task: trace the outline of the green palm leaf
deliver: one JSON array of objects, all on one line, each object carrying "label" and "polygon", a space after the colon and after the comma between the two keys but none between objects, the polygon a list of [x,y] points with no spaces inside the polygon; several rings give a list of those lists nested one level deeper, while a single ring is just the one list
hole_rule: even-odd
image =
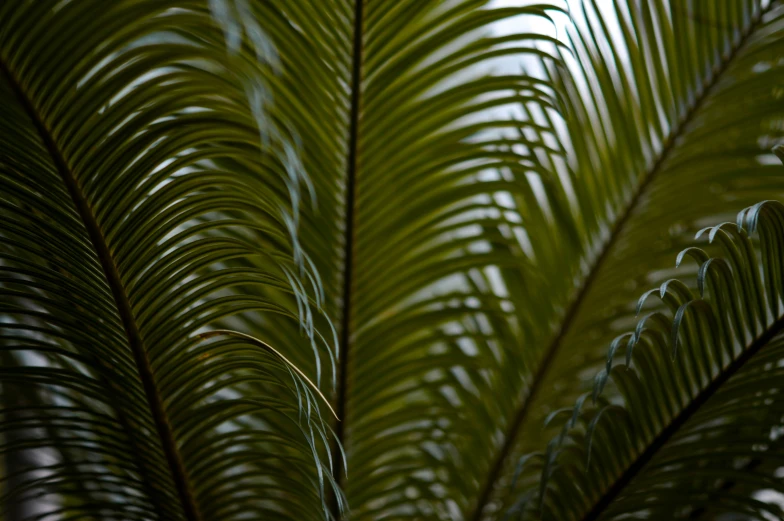
[{"label": "green palm leaf", "polygon": [[[337,75],[339,90],[328,84],[321,91],[297,100],[306,115],[337,107],[333,123],[307,119],[297,123],[301,136],[313,126],[326,129],[313,142],[305,141],[303,162],[323,172],[314,184],[318,210],[303,210],[302,238],[323,277],[328,310],[340,321],[340,356],[335,400],[337,440],[345,446],[348,474],[339,468],[337,480],[344,486],[354,519],[397,518],[435,519],[467,513],[477,502],[484,474],[492,463],[495,423],[512,408],[521,388],[520,368],[525,368],[522,294],[514,305],[499,287],[516,287],[537,276],[515,234],[523,229],[513,206],[526,201],[531,208],[526,225],[545,235],[557,225],[537,206],[537,197],[527,176],[543,174],[535,149],[554,156],[561,153],[524,136],[531,129],[552,133],[549,122],[535,123],[523,113],[510,119],[507,107],[552,106],[556,103],[548,83],[522,72],[489,74],[491,60],[523,54],[540,55],[536,41],[553,43],[544,36],[523,30],[501,38],[490,33],[490,24],[512,17],[537,17],[548,23],[542,6],[490,9],[485,1],[417,2],[347,2],[345,25],[330,17],[335,11],[324,10],[321,26],[334,30],[336,41],[305,30],[301,14],[283,2],[279,6],[319,58],[313,69]],[[556,258],[561,246],[542,242],[534,248],[544,257]],[[554,205],[566,205],[558,182],[549,191]],[[335,135],[343,138],[343,148],[333,151]],[[484,399],[487,394],[499,397],[492,403]],[[527,143],[529,150],[513,149]]]},{"label": "green palm leaf", "polygon": [[[517,459],[529,452],[543,449],[551,435],[540,427],[549,413],[567,406],[590,388],[591,375],[603,362],[606,345],[634,321],[631,303],[637,287],[672,277],[670,259],[689,242],[688,236],[708,222],[728,218],[728,204],[753,204],[776,190],[769,150],[777,135],[759,126],[776,120],[777,96],[757,74],[763,52],[775,50],[778,9],[775,2],[727,1],[683,5],[679,2],[574,2],[570,14],[576,25],[567,32],[572,54],[563,56],[569,72],[551,69],[550,78],[559,83],[565,107],[566,132],[560,135],[571,162],[565,167],[553,166],[568,182],[573,214],[571,229],[577,230],[581,248],[557,269],[549,272],[550,264],[536,264],[545,273],[541,293],[553,296],[553,306],[536,306],[533,312],[539,325],[531,350],[535,353],[533,370],[515,413],[504,424],[505,434],[484,495],[488,514],[512,503],[509,492]],[[760,87],[747,96],[741,81]]]},{"label": "green palm leaf", "polygon": [[[774,78],[780,73],[767,60],[780,47],[781,10],[776,2],[720,2],[685,6],[667,2],[653,2],[642,6],[617,4],[604,12],[586,3],[585,19],[592,20],[571,36],[578,55],[585,56],[574,77],[562,78],[572,94],[564,99],[579,102],[568,111],[585,123],[598,116],[605,125],[594,125],[595,132],[570,133],[569,140],[582,172],[589,168],[608,180],[616,175],[597,172],[595,163],[619,175],[616,182],[626,191],[609,233],[572,307],[544,372],[542,400],[535,421],[571,410],[570,404],[590,390],[590,374],[606,363],[606,347],[616,337],[612,350],[619,354],[628,339],[617,336],[633,325],[632,293],[641,285],[660,284],[674,275],[664,256],[672,257],[691,242],[684,238],[711,221],[727,219],[728,204],[749,204],[778,193],[780,184],[775,180],[779,170],[767,149],[779,138],[774,123],[780,116]],[[667,481],[677,473],[656,477],[653,462],[648,466],[642,449],[632,458],[616,463],[621,470],[631,465],[644,481],[651,472],[650,483],[680,492],[688,482],[694,495],[669,501],[669,510],[647,510],[644,492],[636,496],[636,511],[626,505],[615,510],[619,496],[599,494],[605,503],[595,505],[597,495],[571,499],[569,492],[547,500],[549,505],[566,503],[558,519],[593,519],[635,511],[637,515],[679,518],[705,514],[699,507],[677,509],[690,501],[705,503],[706,491],[714,489],[711,477],[693,485],[689,480]],[[519,461],[517,498],[536,512],[540,473],[530,456]],[[616,410],[613,389],[600,415],[605,422],[612,416],[619,434],[627,430],[628,418]],[[553,454],[559,442],[546,443],[529,429],[525,447]],[[629,186],[620,175],[628,175],[635,163],[649,166]],[[644,407],[648,423],[662,420],[641,396],[635,408]],[[688,397],[689,387],[676,378],[661,384]],[[751,427],[768,436],[772,423],[768,419]],[[587,93],[574,78],[586,77],[595,94]],[[600,487],[612,487],[612,471],[606,469]],[[616,11],[621,27],[616,35],[609,12]],[[599,115],[591,104],[602,97],[607,102]],[[611,72],[616,67],[630,72],[626,79],[619,79]],[[760,292],[775,292],[776,282],[770,280]],[[639,432],[632,437],[633,443],[649,443]],[[549,476],[558,465],[552,460],[543,471]],[[688,35],[676,46],[671,35]],[[759,305],[754,311],[762,322],[766,318]],[[718,444],[714,458],[722,458]],[[608,54],[604,41],[611,41]],[[646,396],[660,390],[645,390]],[[596,156],[598,150],[609,159]],[[559,422],[548,421],[553,429]],[[747,440],[738,439],[736,448]]]},{"label": "green palm leaf", "polygon": [[[777,432],[781,420],[780,387],[775,381],[782,355],[782,277],[781,240],[784,229],[784,204],[767,201],[740,212],[737,223],[724,223],[708,230],[711,243],[719,243],[720,256],[712,256],[696,246],[686,249],[678,258],[679,263],[689,256],[698,262],[697,294],[676,278],[643,295],[638,304],[639,311],[655,293],[671,311],[645,314],[634,331],[615,340],[607,357],[606,369],[597,375],[590,407],[579,400],[562,432],[540,457],[529,458],[526,464],[543,472],[540,489],[547,492],[534,502],[530,495],[515,508],[520,517],[567,519],[614,519],[636,514],[651,518],[700,518],[709,508],[712,513],[736,512],[764,520],[765,513],[781,517],[781,507],[755,498],[754,493],[763,490],[781,492],[782,488],[773,476],[778,465]],[[759,261],[747,230],[760,236]],[[611,384],[614,391],[605,398],[601,393]],[[622,405],[610,397],[622,396]]]},{"label": "green palm leaf", "polygon": [[[290,336],[288,342],[309,353],[311,342],[319,355],[330,348],[315,334],[310,314],[318,305],[296,237],[296,196],[303,182],[286,152],[291,146],[284,128],[263,120],[256,98],[273,72],[265,62],[243,62],[227,45],[206,4],[154,2],[9,2],[0,7],[0,89],[3,101],[0,128],[0,186],[3,227],[0,237],[1,342],[4,353],[16,362],[3,364],[1,377],[7,390],[29,385],[40,406],[8,405],[3,413],[3,454],[33,450],[49,461],[40,468],[9,467],[3,505],[38,503],[36,518],[156,519],[321,518],[330,468],[323,460],[328,430],[305,378],[259,343],[234,336],[209,341],[200,332],[250,314],[266,321],[304,324],[307,334]],[[297,497],[285,493],[296,483]]]}]

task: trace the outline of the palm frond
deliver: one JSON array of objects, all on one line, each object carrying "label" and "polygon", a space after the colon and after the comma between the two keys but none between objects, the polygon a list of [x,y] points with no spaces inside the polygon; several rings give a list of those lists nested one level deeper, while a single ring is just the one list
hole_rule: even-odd
[{"label": "palm frond", "polygon": [[[569,73],[551,70],[551,77],[560,84],[565,108],[566,134],[560,134],[571,161],[563,170],[570,180],[584,254],[571,262],[576,281],[564,292],[562,282],[557,283],[555,315],[545,310],[538,323],[554,324],[541,330],[534,348],[539,359],[514,423],[506,428],[506,443],[499,459],[497,481],[487,514],[514,501],[509,494],[517,460],[526,453],[544,449],[553,433],[540,427],[550,413],[569,406],[591,387],[591,376],[604,364],[606,346],[634,322],[635,307],[629,305],[638,287],[661,283],[674,276],[670,259],[689,243],[689,236],[709,222],[728,220],[727,207],[750,204],[780,194],[779,168],[770,149],[781,137],[775,126],[783,108],[772,84],[780,73],[770,60],[780,47],[781,9],[776,2],[727,1],[684,5],[680,2],[581,2],[572,4],[573,28],[568,32],[572,54],[563,56]],[[546,289],[556,273],[544,275]],[[523,475],[522,481],[536,477]]]},{"label": "palm frond", "polygon": [[[530,229],[534,253],[554,260],[567,246],[533,239],[556,228],[566,201],[561,184],[539,167],[538,154],[557,156],[562,153],[538,138],[555,132],[546,118],[534,119],[531,113],[558,103],[548,82],[507,65],[516,56],[552,56],[539,48],[552,48],[557,42],[535,31],[516,29],[509,35],[493,34],[491,24],[508,19],[549,21],[548,6],[497,8],[484,1],[351,2],[350,23],[337,26],[343,33],[331,53],[346,52],[344,58],[319,65],[317,70],[335,69],[345,90],[332,96],[342,101],[345,119],[342,163],[315,188],[319,208],[326,211],[303,216],[303,236],[316,237],[311,255],[339,266],[338,276],[325,283],[326,301],[337,302],[341,343],[336,408],[341,419],[335,431],[345,446],[348,474],[338,470],[354,519],[469,517],[477,504],[498,443],[495,424],[512,413],[524,383],[520,374],[527,366],[525,296],[516,291],[538,276],[520,238]],[[313,153],[304,141],[305,161],[313,165],[331,145],[319,140]],[[537,186],[549,184],[552,212],[541,210]],[[328,251],[338,236],[343,251]],[[332,215],[332,201],[338,201],[341,215]]]},{"label": "palm frond", "polygon": [[[558,180],[528,180],[548,173],[538,166],[538,154],[560,155],[539,137],[553,131],[547,118],[533,119],[530,111],[557,103],[547,82],[522,72],[493,71],[504,58],[548,55],[537,46],[558,43],[530,29],[500,36],[490,30],[498,20],[538,18],[549,24],[546,6],[491,8],[485,0],[449,2],[357,2],[313,3],[271,2],[273,15],[259,18],[262,28],[277,40],[282,74],[269,79],[276,106],[285,107],[295,134],[301,137],[303,166],[313,175],[314,209],[303,208],[300,237],[324,283],[325,309],[341,323],[338,386],[334,389],[337,439],[345,445],[348,475],[343,470],[339,445],[333,446],[333,462],[352,509],[352,519],[409,516],[427,520],[470,510],[478,501],[483,475],[492,463],[496,418],[509,412],[522,386],[519,370],[527,364],[521,322],[525,322],[524,297],[510,290],[538,276],[521,246],[524,228],[543,235],[554,229],[566,197]],[[571,246],[530,240],[540,257],[554,259]],[[555,183],[548,192],[556,217],[540,209],[536,185]],[[284,342],[291,329],[276,328],[274,346]],[[502,397],[495,403],[485,402],[487,392]],[[309,364],[294,352],[290,356],[297,365]],[[522,219],[517,208],[523,201],[529,209]]]},{"label": "palm frond", "polygon": [[[678,264],[691,257],[699,267],[696,292],[675,278],[644,294],[637,304],[638,312],[656,294],[670,311],[654,311],[644,315],[633,332],[619,336],[611,345],[604,370],[597,375],[590,405],[583,399],[564,413],[571,416],[560,435],[550,443],[546,452],[525,461],[530,467],[543,469],[538,502],[531,493],[517,508],[521,518],[531,514],[537,519],[619,519],[641,514],[648,518],[696,518],[705,507],[715,515],[731,512],[763,519],[766,513],[781,517],[781,506],[755,497],[754,492],[783,490],[774,477],[778,451],[774,449],[782,415],[779,385],[774,382],[783,355],[782,333],[784,329],[782,239],[784,235],[784,204],[767,200],[739,213],[737,223],[724,223],[704,231],[712,244],[717,244],[722,255],[712,256],[699,247],[689,247],[678,256]],[[759,234],[759,257],[748,233]],[[602,394],[609,385],[614,392]],[[763,452],[767,467],[759,459]]]},{"label": "palm frond", "polygon": [[[318,283],[296,239],[299,199],[303,179],[285,121],[259,99],[274,73],[270,64],[233,48],[231,22],[247,2],[232,3],[216,24],[206,3],[152,1],[100,2],[4,2],[0,8],[0,195],[3,228],[0,232],[0,350],[16,362],[0,366],[3,389],[29,385],[41,404],[24,409],[5,403],[2,413],[2,453],[7,456],[33,449],[50,460],[43,468],[8,468],[3,506],[34,500],[45,509],[30,518],[237,520],[255,515],[269,519],[324,519],[325,490],[332,474],[325,456],[328,429],[305,379],[257,343],[233,336],[206,342],[200,334],[250,315],[265,317],[267,327],[289,322],[305,329],[286,341],[320,357],[331,349],[314,330],[312,315],[320,304]],[[246,25],[244,42],[263,43],[252,25]]]}]

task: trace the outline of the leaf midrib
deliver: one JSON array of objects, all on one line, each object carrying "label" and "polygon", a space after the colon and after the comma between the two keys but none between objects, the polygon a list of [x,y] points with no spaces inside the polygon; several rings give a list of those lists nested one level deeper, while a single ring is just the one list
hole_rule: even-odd
[{"label": "leaf midrib", "polygon": [[602,496],[594,503],[594,507],[583,517],[581,521],[597,521],[604,511],[632,480],[657,453],[700,408],[735,374],[766,345],[777,335],[784,330],[784,315],[782,315],[759,337],[747,347],[743,351],[727,368],[719,372],[715,378],[650,442],[645,449]]},{"label": "leaf midrib", "polygon": [[192,489],[167,416],[128,296],[110,250],[101,229],[77,179],[68,164],[53,136],[36,107],[5,60],[0,58],[0,74],[4,76],[39,135],[66,188],[87,231],[111,292],[138,370],[148,404],[185,516],[188,521],[201,521],[201,516],[192,493]]},{"label": "leaf midrib", "polygon": [[[352,307],[355,227],[356,181],[358,162],[358,143],[361,95],[363,47],[364,0],[356,0],[354,13],[351,80],[349,126],[346,173],[345,228],[342,307],[340,347],[341,351],[338,360],[336,399],[336,413],[338,420],[335,426],[335,442],[332,448],[332,458],[335,482],[341,487],[344,479],[342,447],[345,441],[347,387],[352,328]],[[331,512],[336,520],[342,519],[338,497],[335,493],[332,498]]]},{"label": "leaf midrib", "polygon": [[496,483],[500,477],[507,459],[511,454],[521,428],[540,389],[541,385],[561,346],[576,318],[587,295],[590,291],[602,266],[620,237],[632,215],[649,187],[663,167],[676,145],[679,138],[683,136],[696,115],[734,59],[759,25],[765,13],[772,9],[776,2],[771,2],[768,6],[759,12],[752,20],[737,42],[723,59],[717,68],[712,69],[703,85],[705,85],[677,124],[668,134],[663,147],[652,164],[642,178],[625,208],[613,225],[610,235],[593,261],[581,286],[576,290],[575,295],[564,316],[561,326],[556,335],[546,349],[541,363],[534,373],[529,387],[504,439],[504,442],[494,462],[472,515],[468,518],[472,521],[481,521],[484,508],[490,499]]}]

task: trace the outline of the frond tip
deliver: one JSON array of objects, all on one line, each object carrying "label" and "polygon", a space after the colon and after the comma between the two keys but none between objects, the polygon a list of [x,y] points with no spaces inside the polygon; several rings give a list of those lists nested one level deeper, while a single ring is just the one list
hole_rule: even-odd
[{"label": "frond tip", "polygon": [[[784,362],[784,205],[776,201],[765,201],[739,212],[737,223],[723,223],[705,230],[709,241],[705,249],[691,247],[679,254],[679,264],[686,254],[698,262],[697,294],[692,286],[674,279],[642,297],[659,296],[664,310],[643,316],[635,330],[616,339],[610,347],[606,366],[597,377],[592,404],[583,408],[582,399],[573,416],[545,454],[527,456],[526,466],[539,465],[542,470],[538,506],[530,500],[536,495],[526,492],[511,513],[521,519],[598,520],[614,519],[644,512],[652,519],[675,518],[699,510],[706,502],[715,512],[781,513],[779,507],[760,501],[748,501],[756,487],[784,491],[783,485],[762,478],[773,470],[757,463],[748,469],[747,462],[760,460],[755,453],[771,444],[771,429],[778,425],[784,411],[784,401],[777,397],[783,386],[760,374],[761,368]],[[732,483],[718,493],[715,483]]]}]

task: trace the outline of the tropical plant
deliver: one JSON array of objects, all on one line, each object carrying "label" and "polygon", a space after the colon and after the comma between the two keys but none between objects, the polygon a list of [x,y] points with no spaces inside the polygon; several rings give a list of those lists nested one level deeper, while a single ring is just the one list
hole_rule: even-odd
[{"label": "tropical plant", "polygon": [[0,437],[3,519],[145,519],[198,521],[240,519],[648,519],[780,518],[781,361],[784,206],[772,200],[784,193],[783,169],[770,150],[781,141],[784,8],[770,0],[510,2],[470,0],[5,0],[0,5]]}]

